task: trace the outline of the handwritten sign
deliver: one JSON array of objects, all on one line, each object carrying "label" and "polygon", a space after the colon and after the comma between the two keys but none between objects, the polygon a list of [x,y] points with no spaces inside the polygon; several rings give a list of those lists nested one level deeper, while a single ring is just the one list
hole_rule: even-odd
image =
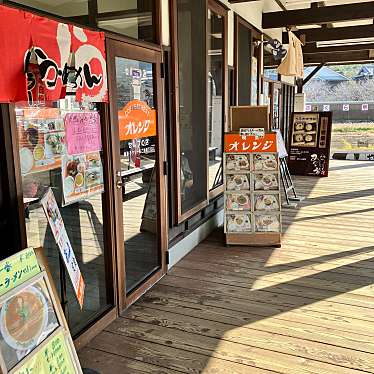
[{"label": "handwritten sign", "polygon": [[28,280],[39,273],[41,271],[34,251],[32,248],[28,248],[8,258],[0,263],[0,296],[2,296],[6,293]]},{"label": "handwritten sign", "polygon": [[240,135],[245,136],[255,136],[255,138],[260,138],[264,137],[265,133],[265,129],[263,128],[240,128],[239,131]]},{"label": "handwritten sign", "polygon": [[257,138],[254,136],[243,137],[239,134],[235,133],[229,133],[224,135],[224,149],[226,153],[250,153],[273,152],[271,153],[277,152],[277,141],[275,133],[269,134],[265,134],[264,138]]},{"label": "handwritten sign", "polygon": [[66,113],[64,122],[65,124],[67,153],[70,155],[74,155],[98,151],[102,150],[100,118],[99,113],[94,111],[90,112],[82,112]]},{"label": "handwritten sign", "polygon": [[156,111],[150,108],[146,103],[139,100],[132,100],[121,110],[118,112],[119,124],[120,140],[131,140],[135,139],[151,137],[156,136],[157,129],[156,128]]},{"label": "handwritten sign", "polygon": [[81,307],[83,307],[84,294],[85,284],[80,270],[72,247],[65,228],[57,203],[54,195],[51,189],[48,190],[41,200],[41,204],[47,218],[56,242],[59,248],[62,257],[70,278],[78,301]]},{"label": "handwritten sign", "polygon": [[12,374],[75,374],[78,372],[75,369],[71,355],[63,332],[61,331],[52,338],[53,339],[48,340],[36,354],[27,359],[25,364],[24,364]]}]

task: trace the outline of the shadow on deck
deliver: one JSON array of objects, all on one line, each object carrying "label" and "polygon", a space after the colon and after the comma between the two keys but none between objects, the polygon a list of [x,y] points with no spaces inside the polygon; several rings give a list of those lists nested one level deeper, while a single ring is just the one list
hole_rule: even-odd
[{"label": "shadow on deck", "polygon": [[183,259],[156,285],[80,352],[81,365],[98,370],[102,373],[274,373],[298,374],[307,373],[326,374],[337,373],[374,372],[374,162],[332,161],[331,177],[322,179],[299,177],[296,184],[299,194],[308,197],[298,208],[283,210],[284,233],[281,248],[224,247],[222,230],[218,230]]}]

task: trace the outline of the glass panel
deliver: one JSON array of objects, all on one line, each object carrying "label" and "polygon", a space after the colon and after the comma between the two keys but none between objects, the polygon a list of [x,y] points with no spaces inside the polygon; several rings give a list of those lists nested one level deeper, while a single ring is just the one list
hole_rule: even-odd
[{"label": "glass panel", "polygon": [[177,0],[179,71],[179,102],[180,162],[181,167],[180,176],[182,214],[207,199],[207,137],[206,125],[207,119],[206,112],[207,108],[206,97],[206,38],[201,36],[206,34],[206,6],[204,1],[188,0]]},{"label": "glass panel", "polygon": [[150,42],[156,42],[155,25],[156,1],[152,0],[98,0],[98,10],[99,14],[98,19],[98,26],[103,29],[111,31],[137,39]]},{"label": "glass panel", "polygon": [[157,232],[158,208],[156,149],[157,137],[156,111],[154,99],[154,76],[152,63],[136,61],[120,57],[115,57],[117,86],[117,106],[119,118],[119,127],[121,167],[123,202],[123,211],[125,250],[126,293],[129,292],[139,285],[148,277],[161,267],[161,260]]},{"label": "glass panel", "polygon": [[208,96],[208,145],[209,173],[209,190],[217,187],[223,183],[222,174],[222,154],[224,110],[223,100],[224,88],[224,18],[216,14],[209,9],[208,12]]},{"label": "glass panel", "polygon": [[[66,141],[66,118],[70,115],[76,115],[80,118],[87,118],[91,113],[98,119],[95,108],[83,108],[70,100],[61,100],[50,107],[29,107],[20,103],[16,107],[16,112],[26,224],[28,246],[43,247],[53,278],[62,298],[67,304],[67,317],[72,334],[77,334],[109,306],[107,288],[105,258],[104,226],[106,223],[103,216],[103,191],[102,151],[87,153],[71,156],[67,154],[68,145]],[[41,199],[48,188],[52,189],[60,209],[64,224],[86,285],[84,305],[82,311],[77,303],[73,289],[63,267],[60,262],[59,251],[40,203]],[[83,129],[90,125],[84,122]],[[67,287],[66,295],[62,291]]]},{"label": "glass panel", "polygon": [[53,0],[55,1],[47,0],[12,0],[12,2],[30,7],[31,8],[49,13],[58,16],[72,18],[76,17],[75,21],[79,23],[88,24],[88,0]]},{"label": "glass panel", "polygon": [[252,63],[251,58],[251,40],[252,42],[251,31],[244,25],[238,22],[238,40],[237,44],[238,62],[238,105],[251,105],[251,67]]}]

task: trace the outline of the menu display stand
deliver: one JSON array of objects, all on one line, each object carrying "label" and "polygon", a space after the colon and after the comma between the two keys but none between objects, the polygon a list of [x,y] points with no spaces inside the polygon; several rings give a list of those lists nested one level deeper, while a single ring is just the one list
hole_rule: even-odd
[{"label": "menu display stand", "polygon": [[279,160],[276,143],[276,133],[266,134],[262,139],[254,136],[243,136],[238,133],[227,133],[225,137],[225,148],[223,168],[224,176],[224,229],[226,240],[226,246],[234,245],[257,246],[281,246],[281,204]]},{"label": "menu display stand", "polygon": [[324,177],[328,177],[331,138],[332,124],[332,112],[297,112],[292,114],[292,122],[291,122],[288,166],[291,174],[295,175]]}]

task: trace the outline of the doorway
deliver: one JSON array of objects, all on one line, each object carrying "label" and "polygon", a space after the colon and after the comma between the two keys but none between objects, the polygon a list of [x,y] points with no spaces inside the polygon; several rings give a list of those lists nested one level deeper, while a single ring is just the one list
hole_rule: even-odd
[{"label": "doorway", "polygon": [[116,224],[119,303],[120,311],[131,304],[147,289],[164,275],[166,271],[165,253],[167,245],[166,189],[164,136],[161,70],[161,52],[151,49],[120,42],[116,40],[107,39],[109,86],[111,99],[110,110],[114,170]]}]

